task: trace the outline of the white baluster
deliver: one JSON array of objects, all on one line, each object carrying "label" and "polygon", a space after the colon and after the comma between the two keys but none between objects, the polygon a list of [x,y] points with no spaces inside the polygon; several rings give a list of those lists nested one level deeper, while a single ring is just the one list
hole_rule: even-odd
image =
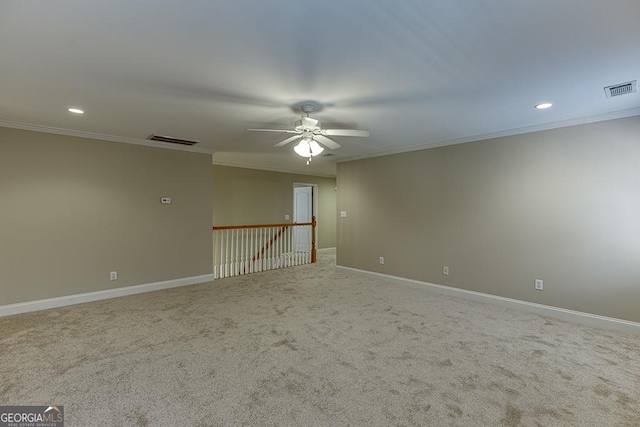
[{"label": "white baluster", "polygon": [[224,265],[224,278],[228,277],[228,265],[229,255],[228,250],[229,252],[228,241],[228,236],[229,230],[225,230],[223,239],[224,251],[225,258]]},{"label": "white baluster", "polygon": [[221,269],[222,264],[221,261],[221,249],[219,246],[218,241],[222,240],[220,237],[222,231],[217,231],[216,234],[216,249],[217,247],[216,254],[216,258],[215,263],[217,264],[218,268],[218,278],[222,278]]},{"label": "white baluster", "polygon": [[238,233],[238,243],[237,248],[238,254],[237,258],[238,264],[238,270],[237,275],[240,275],[244,273],[242,271],[243,255],[242,249],[243,245],[243,236],[244,230],[239,228]]},{"label": "white baluster", "polygon": [[247,274],[251,273],[250,264],[251,256],[250,245],[251,237],[251,233],[252,229],[247,229],[245,247],[245,270]]},{"label": "white baluster", "polygon": [[226,272],[225,277],[232,277],[232,261],[233,257],[232,248],[231,244],[233,236],[233,229],[229,229],[227,233],[225,240],[225,246],[227,254],[226,265]]},{"label": "white baluster", "polygon": [[306,248],[306,252],[304,256],[305,260],[305,264],[311,264],[311,227],[312,226],[308,225],[306,226],[307,232],[308,237],[309,235],[307,242],[309,242],[309,243]]},{"label": "white baluster", "polygon": [[269,245],[268,249],[269,253],[268,264],[268,268],[269,270],[273,269],[273,245],[274,233],[274,229],[273,226],[270,230],[269,235],[269,239],[268,243]]},{"label": "white baluster", "polygon": [[287,242],[286,240],[287,248],[287,266],[291,267],[293,265],[292,258],[291,241],[292,231],[292,227],[287,227]]},{"label": "white baluster", "polygon": [[298,226],[297,229],[298,236],[297,237],[298,242],[296,247],[296,251],[298,256],[298,265],[304,264],[303,263],[303,253],[304,249],[303,246],[304,246],[302,242],[300,242],[301,238],[301,234],[303,233],[303,226]]},{"label": "white baluster", "polygon": [[223,273],[224,265],[224,255],[225,251],[224,240],[224,235],[225,231],[223,230],[222,229],[219,236],[220,240],[220,259],[219,264],[220,262],[220,276],[224,278],[224,271]]},{"label": "white baluster", "polygon": [[282,240],[284,236],[283,233],[284,229],[280,228],[278,230],[279,235],[278,244],[278,253],[277,257],[278,261],[278,268],[282,268],[283,266],[283,261]]},{"label": "white baluster", "polygon": [[262,240],[263,240],[261,247],[261,252],[264,248],[263,256],[262,271],[267,271],[268,269],[267,258],[266,247],[268,235],[268,228],[265,227],[263,230],[263,236]]},{"label": "white baluster", "polygon": [[239,275],[239,239],[240,229],[236,230],[236,256],[235,271],[235,275]]},{"label": "white baluster", "polygon": [[269,250],[268,246],[269,236],[270,232],[268,227],[267,226],[264,230],[264,240],[261,251],[263,250],[263,271],[268,271],[269,269]]},{"label": "white baluster", "polygon": [[287,226],[286,226],[283,231],[282,238],[283,240],[282,245],[283,267],[287,267],[288,266],[287,259],[288,256],[287,251],[287,231],[289,227]]},{"label": "white baluster", "polygon": [[213,235],[213,255],[214,275],[214,279],[218,278],[217,275],[218,275],[217,260],[217,252],[218,248],[217,243],[217,234],[214,230]]},{"label": "white baluster", "polygon": [[264,254],[265,259],[264,264],[264,270],[266,271],[270,270],[269,265],[269,256],[268,252],[269,248],[268,249],[269,237],[270,233],[269,228],[265,228],[265,232],[264,243],[263,248],[265,249]]},{"label": "white baluster", "polygon": [[259,260],[258,255],[257,248],[259,245],[259,228],[256,228],[255,231],[254,246],[252,249],[252,253],[254,268],[254,272],[259,272],[259,268],[258,263]]},{"label": "white baluster", "polygon": [[231,247],[230,246],[231,260],[231,267],[230,265],[231,271],[231,276],[235,276],[236,274],[236,256],[234,242],[235,244],[235,236],[237,235],[237,231],[236,229],[232,229],[231,238],[231,243],[230,241]]},{"label": "white baluster", "polygon": [[254,253],[253,251],[254,243],[254,239],[255,229],[251,229],[249,251],[249,255],[250,265],[249,267],[250,273],[254,273],[254,262],[253,257]]},{"label": "white baluster", "polygon": [[242,246],[241,255],[241,274],[245,274],[246,272],[246,263],[245,265],[246,257],[246,244],[245,229],[242,229],[241,234],[241,242]]},{"label": "white baluster", "polygon": [[287,241],[288,247],[289,267],[294,265],[293,258],[293,246],[292,242],[293,236],[293,232],[294,226],[290,226],[288,232],[288,237]]},{"label": "white baluster", "polygon": [[260,249],[262,246],[262,228],[258,228],[260,229],[257,229],[257,241],[255,254],[256,258],[256,269],[258,272],[262,271],[262,258],[260,253]]},{"label": "white baluster", "polygon": [[230,257],[229,266],[229,277],[233,277],[235,272],[234,271],[234,263],[235,259],[234,254],[234,244],[233,246],[234,241],[235,229],[232,229],[230,234],[230,238],[228,243],[230,248],[229,252],[230,254],[229,259]]},{"label": "white baluster", "polygon": [[266,228],[265,239],[265,268],[264,266],[265,271],[271,270],[270,265],[270,250],[269,241],[271,234],[271,228]]}]

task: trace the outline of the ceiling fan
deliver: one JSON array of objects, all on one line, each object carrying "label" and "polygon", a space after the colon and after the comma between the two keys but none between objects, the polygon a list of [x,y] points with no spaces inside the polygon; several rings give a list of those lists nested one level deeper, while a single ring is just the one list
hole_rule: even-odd
[{"label": "ceiling fan", "polygon": [[327,136],[342,136],[365,137],[369,137],[369,132],[365,130],[349,129],[322,129],[319,121],[308,116],[315,110],[314,104],[302,104],[301,109],[307,115],[300,117],[302,118],[294,123],[294,130],[260,129],[247,129],[248,131],[275,132],[296,134],[274,145],[274,147],[280,147],[302,138],[300,142],[293,150],[301,156],[307,158],[307,165],[311,161],[312,157],[320,154],[324,149],[322,146],[332,149],[340,148],[339,144]]}]

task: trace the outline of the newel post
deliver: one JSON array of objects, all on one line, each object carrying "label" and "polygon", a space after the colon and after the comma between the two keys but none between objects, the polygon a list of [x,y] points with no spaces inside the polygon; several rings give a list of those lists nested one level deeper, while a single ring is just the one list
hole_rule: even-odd
[{"label": "newel post", "polygon": [[311,259],[311,263],[315,263],[316,261],[316,224],[317,226],[316,217],[312,215],[312,242]]}]

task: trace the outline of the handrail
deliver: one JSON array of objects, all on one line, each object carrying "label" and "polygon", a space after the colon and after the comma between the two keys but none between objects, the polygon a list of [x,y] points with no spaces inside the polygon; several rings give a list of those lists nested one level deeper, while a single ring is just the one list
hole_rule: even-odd
[{"label": "handrail", "polygon": [[314,225],[315,218],[312,222],[300,223],[291,223],[269,224],[243,225],[218,226],[213,226],[212,229],[215,230],[241,229],[262,228],[288,227],[295,226],[310,226]]}]

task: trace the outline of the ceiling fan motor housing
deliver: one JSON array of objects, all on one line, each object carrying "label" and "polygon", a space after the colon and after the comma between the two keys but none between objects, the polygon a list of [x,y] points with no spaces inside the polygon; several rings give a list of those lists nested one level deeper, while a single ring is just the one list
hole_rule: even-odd
[{"label": "ceiling fan motor housing", "polygon": [[302,117],[302,119],[295,122],[294,127],[295,131],[299,132],[308,131],[315,132],[320,130],[320,125],[319,121],[306,117]]}]

